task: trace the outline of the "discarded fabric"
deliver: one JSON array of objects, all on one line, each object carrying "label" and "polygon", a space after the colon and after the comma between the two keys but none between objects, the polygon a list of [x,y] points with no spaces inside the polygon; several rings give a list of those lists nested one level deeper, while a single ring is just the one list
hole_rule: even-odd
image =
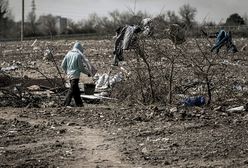
[{"label": "discarded fabric", "polygon": [[114,57],[113,65],[118,66],[118,62],[124,60],[123,57],[123,50],[129,50],[132,45],[133,47],[137,39],[137,36],[136,36],[141,30],[141,28],[139,26],[135,25],[125,25],[124,27],[120,27],[117,29],[116,30],[116,38],[117,36],[115,43],[115,47],[114,52],[113,52],[115,56]]},{"label": "discarded fabric", "polygon": [[110,76],[110,75],[105,73],[101,75],[100,74],[96,74],[94,77],[95,81],[96,79],[95,85],[96,83],[96,88],[101,90],[102,89],[106,89],[113,86],[114,84],[123,80],[123,76],[122,72],[117,73],[116,75]]},{"label": "discarded fabric", "polygon": [[14,65],[11,66],[3,68],[1,68],[1,71],[6,71],[4,72],[8,71],[12,71],[18,69],[18,66]]},{"label": "discarded fabric", "polygon": [[240,107],[235,107],[227,110],[227,112],[238,112],[245,111],[245,109],[246,111],[245,106],[238,106]]},{"label": "discarded fabric", "polygon": [[217,34],[216,41],[215,39],[215,44],[212,48],[211,51],[212,53],[215,49],[216,54],[218,54],[221,47],[225,45],[226,45],[226,48],[228,52],[230,52],[234,53],[238,52],[238,51],[236,47],[233,43],[232,40],[232,36],[230,30],[229,32],[225,32],[224,28],[223,30],[222,28]]},{"label": "discarded fabric", "polygon": [[147,36],[154,34],[153,33],[153,29],[154,29],[152,25],[152,19],[150,18],[147,18],[143,19],[141,23],[143,28],[142,29],[143,32],[141,33]]},{"label": "discarded fabric", "polygon": [[205,103],[205,97],[201,96],[196,96],[198,97],[192,97],[186,98],[183,102],[184,105],[187,106],[203,106]]},{"label": "discarded fabric", "polygon": [[45,60],[52,61],[53,56],[51,50],[50,49],[47,49],[44,51],[44,55],[43,59]]}]

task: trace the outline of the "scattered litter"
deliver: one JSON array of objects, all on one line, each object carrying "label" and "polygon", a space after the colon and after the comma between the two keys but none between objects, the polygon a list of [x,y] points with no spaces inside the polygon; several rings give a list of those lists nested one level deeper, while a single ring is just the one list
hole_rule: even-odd
[{"label": "scattered litter", "polygon": [[227,51],[229,51],[233,53],[239,52],[238,51],[232,40],[232,35],[231,31],[226,32],[222,27],[221,30],[217,33],[216,37],[215,44],[211,49],[211,51],[212,53],[215,49],[215,53],[218,54],[221,47],[225,45],[226,45]]},{"label": "scattered litter", "polygon": [[52,53],[50,49],[47,49],[44,51],[44,55],[43,60],[51,61],[53,57]]},{"label": "scattered litter", "polygon": [[214,107],[213,111],[224,111],[223,106],[219,106],[215,108]]},{"label": "scattered litter", "polygon": [[69,126],[78,126],[78,124],[73,122],[70,122],[65,125]]},{"label": "scattered litter", "polygon": [[246,51],[247,49],[247,44],[245,44],[241,49],[241,51]]},{"label": "scattered litter", "polygon": [[98,100],[104,99],[111,100],[116,100],[118,99],[114,98],[102,96],[99,94],[95,94],[93,95],[81,95],[81,98],[86,99],[90,99],[95,100],[93,99]]},{"label": "scattered litter", "polygon": [[47,106],[48,107],[56,107],[56,105],[55,101],[52,101],[48,103]]},{"label": "scattered litter", "polygon": [[196,96],[198,97],[192,97],[186,98],[183,102],[184,105],[187,106],[203,106],[204,105],[206,101],[205,102],[205,97],[201,96]]},{"label": "scattered litter", "polygon": [[238,106],[240,107],[235,107],[227,110],[227,112],[241,112],[246,110],[245,107],[246,106]]},{"label": "scattered litter", "polygon": [[32,47],[36,44],[37,40],[38,39],[35,39],[31,46]]},{"label": "scattered litter", "polygon": [[13,65],[8,67],[2,68],[1,67],[1,71],[5,71],[4,72],[17,70],[19,67],[17,65]]},{"label": "scattered litter", "polygon": [[235,63],[229,62],[228,60],[224,60],[220,63],[226,65],[240,66],[243,66],[239,64],[239,61],[238,61]]},{"label": "scattered litter", "polygon": [[42,49],[39,47],[33,47],[33,50],[36,51],[40,51]]},{"label": "scattered litter", "polygon": [[173,113],[178,111],[177,107],[174,107],[170,109],[170,112]]},{"label": "scattered litter", "polygon": [[152,142],[157,142],[162,141],[163,142],[167,142],[171,139],[167,138],[163,138],[151,139],[150,138],[146,140]]},{"label": "scattered litter", "polygon": [[5,56],[12,53],[14,51],[12,50],[3,50],[2,52],[3,56]]},{"label": "scattered litter", "polygon": [[110,75],[105,73],[101,75],[100,74],[96,74],[94,77],[95,81],[96,79],[95,85],[96,83],[96,88],[100,90],[103,90],[108,88],[111,87],[118,82],[122,81],[123,80],[123,76],[122,72],[117,73],[116,75],[110,76]]},{"label": "scattered litter", "polygon": [[40,86],[36,85],[33,85],[26,88],[29,89],[31,91],[37,91],[41,89]]},{"label": "scattered litter", "polygon": [[144,154],[148,154],[149,153],[146,147],[144,147],[141,152]]}]

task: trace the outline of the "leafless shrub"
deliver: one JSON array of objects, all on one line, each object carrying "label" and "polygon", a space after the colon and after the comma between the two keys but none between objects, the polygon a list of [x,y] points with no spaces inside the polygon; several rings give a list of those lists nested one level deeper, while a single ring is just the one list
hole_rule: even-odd
[{"label": "leafless shrub", "polygon": [[[241,99],[247,91],[245,80],[246,78],[244,62],[239,59],[243,58],[242,53],[239,53],[235,56],[223,50],[217,55],[210,52],[211,45],[213,45],[209,39],[188,39],[185,43],[173,48],[173,45],[171,41],[167,39],[147,38],[140,38],[138,46],[133,50],[124,53],[128,56],[127,61],[128,67],[132,73],[128,80],[123,83],[121,87],[118,88],[118,92],[123,95],[123,99],[127,98],[133,101],[145,103],[159,102],[169,104],[178,104],[183,98],[191,96],[202,96],[207,97],[207,103],[208,105],[214,102],[217,103],[232,99]],[[236,59],[239,60],[239,64]]]}]

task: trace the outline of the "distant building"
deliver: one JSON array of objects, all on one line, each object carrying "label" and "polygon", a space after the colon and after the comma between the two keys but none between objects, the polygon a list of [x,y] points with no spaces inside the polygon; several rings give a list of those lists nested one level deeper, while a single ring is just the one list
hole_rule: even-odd
[{"label": "distant building", "polygon": [[58,34],[61,34],[66,32],[67,24],[67,18],[65,18],[58,16],[56,22],[56,29]]}]

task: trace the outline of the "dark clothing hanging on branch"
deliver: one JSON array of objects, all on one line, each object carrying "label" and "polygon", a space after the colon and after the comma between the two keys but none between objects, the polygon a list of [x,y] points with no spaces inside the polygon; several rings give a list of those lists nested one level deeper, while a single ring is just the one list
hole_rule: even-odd
[{"label": "dark clothing hanging on branch", "polygon": [[114,60],[113,64],[116,66],[118,66],[118,62],[124,60],[123,55],[123,50],[129,50],[132,45],[132,48],[137,40],[137,36],[136,36],[141,30],[141,28],[139,26],[135,25],[126,25],[123,27],[119,27],[116,31],[116,37],[114,53]]},{"label": "dark clothing hanging on branch", "polygon": [[123,50],[135,49],[137,46],[138,34],[142,32],[143,35],[146,36],[152,36],[154,28],[153,29],[152,19],[150,18],[146,18],[141,21],[141,24],[137,25],[128,25],[122,26],[116,29],[116,38],[114,52],[114,57],[113,64],[114,66],[118,66],[119,61],[123,61],[124,59],[123,54]]},{"label": "dark clothing hanging on branch", "polygon": [[234,53],[238,52],[237,48],[236,47],[233,43],[232,40],[232,36],[230,30],[229,32],[225,32],[222,28],[217,35],[215,42],[215,44],[212,48],[211,51],[212,53],[215,49],[217,54],[218,54],[221,47],[225,45],[226,45],[227,51],[230,52]]}]

